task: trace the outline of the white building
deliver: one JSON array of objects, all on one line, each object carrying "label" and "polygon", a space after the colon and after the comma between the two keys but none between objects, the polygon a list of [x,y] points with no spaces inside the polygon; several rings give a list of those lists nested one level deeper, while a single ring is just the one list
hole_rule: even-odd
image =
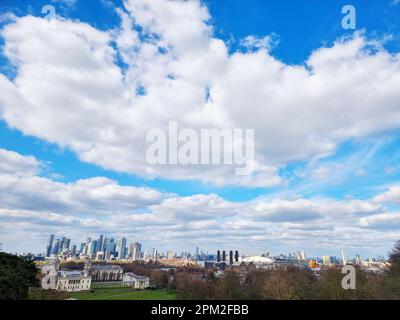
[{"label": "white building", "polygon": [[85,291],[89,291],[91,286],[91,277],[85,275],[79,271],[60,271],[58,274],[56,284],[56,290],[63,291],[72,292]]},{"label": "white building", "polygon": [[270,258],[266,257],[258,256],[250,256],[252,257],[247,257],[242,259],[242,262],[249,263],[253,263],[256,265],[269,265],[274,263],[274,260]]},{"label": "white building", "polygon": [[71,292],[86,291],[90,290],[91,286],[91,277],[88,272],[90,268],[90,260],[85,261],[85,267],[83,271],[68,271],[60,270],[60,263],[58,259],[54,259],[56,260],[51,260],[49,265],[44,266],[41,270],[43,275],[42,282],[42,288],[46,290],[50,289],[55,290]]},{"label": "white building", "polygon": [[136,289],[145,289],[149,287],[150,285],[150,281],[149,277],[145,276],[140,276],[136,275],[133,273],[125,273],[123,276],[123,280],[122,282],[126,285],[128,285]]}]

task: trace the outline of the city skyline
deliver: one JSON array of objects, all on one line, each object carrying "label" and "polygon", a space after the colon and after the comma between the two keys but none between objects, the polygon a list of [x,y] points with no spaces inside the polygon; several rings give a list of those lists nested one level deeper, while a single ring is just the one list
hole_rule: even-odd
[{"label": "city skyline", "polygon": [[[58,236],[51,233],[45,251],[18,253],[32,255],[38,258],[49,258],[60,257],[64,259],[76,259],[80,260],[86,257],[90,257],[95,260],[111,261],[112,260],[142,260],[149,259],[156,260],[159,258],[190,258],[196,260],[206,261],[207,259],[220,261],[229,261],[233,256],[236,262],[239,258],[239,250],[226,249],[208,250],[208,248],[201,248],[197,245],[193,250],[188,250],[180,251],[175,248],[162,249],[156,248],[144,247],[137,241],[131,241],[123,236],[120,238],[102,234],[95,237],[87,237],[85,241],[81,242],[77,242],[65,236]],[[339,253],[333,251],[319,255],[308,254],[304,248],[291,252],[272,252],[268,250],[261,252],[241,252],[240,257],[262,256],[273,257],[294,257],[301,260],[311,260],[315,259],[326,264],[326,260],[335,262],[340,260],[345,262],[352,261],[359,263],[362,259],[365,261],[378,259],[386,259],[387,255],[382,254],[375,256],[364,256],[358,252],[353,254],[341,249]],[[228,253],[232,255],[228,260]],[[121,249],[123,253],[120,255]],[[222,258],[224,252],[224,258]]]},{"label": "city skyline", "polygon": [[[88,1],[68,0],[2,0],[0,4],[0,241],[5,252],[41,252],[50,234],[83,241],[101,234],[138,241],[145,247],[164,251],[192,251],[197,247],[213,251],[230,246],[249,255],[268,251],[278,253],[305,250],[312,256],[341,255],[342,249],[352,256],[386,256],[400,236],[400,22],[400,2],[392,0],[351,1],[357,23],[348,28],[344,22],[347,2],[341,0],[300,2],[251,0],[237,1],[226,7],[221,1],[115,0]],[[200,133],[208,130],[232,134],[250,132],[241,142],[225,140],[219,144],[204,145]],[[172,160],[167,164],[149,161],[148,156],[156,136],[164,142],[157,155]],[[235,160],[243,149],[254,155],[238,166]],[[198,148],[187,148],[189,139]],[[130,247],[121,241],[120,248]]]}]

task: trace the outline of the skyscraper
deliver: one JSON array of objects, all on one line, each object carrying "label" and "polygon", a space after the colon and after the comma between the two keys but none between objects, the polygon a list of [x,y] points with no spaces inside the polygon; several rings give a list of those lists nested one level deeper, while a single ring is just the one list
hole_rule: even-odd
[{"label": "skyscraper", "polygon": [[50,237],[48,245],[46,249],[46,256],[49,257],[50,257],[50,254],[51,256],[54,240],[54,234],[51,234]]},{"label": "skyscraper", "polygon": [[89,254],[92,255],[96,254],[97,252],[98,240],[95,240],[90,243],[92,243],[91,250]]},{"label": "skyscraper", "polygon": [[92,242],[90,237],[88,237],[86,241],[86,247],[85,245],[84,255],[86,255],[90,254],[91,245],[91,241]]},{"label": "skyscraper", "polygon": [[103,248],[104,254],[104,256],[106,260],[110,259],[111,255],[115,256],[115,251],[116,245],[114,239],[115,238],[104,238]]},{"label": "skyscraper", "polygon": [[142,246],[140,243],[136,242],[134,243],[133,244],[133,257],[132,255],[133,260],[138,260],[141,254]]},{"label": "skyscraper", "polygon": [[118,257],[120,260],[125,259],[126,255],[126,247],[127,239],[123,237],[122,237],[119,242],[118,253]]},{"label": "skyscraper", "polygon": [[85,255],[91,255],[93,251],[93,242],[91,241],[89,242],[88,243],[86,249]]},{"label": "skyscraper", "polygon": [[173,259],[174,255],[174,252],[172,251],[167,251],[167,259]]},{"label": "skyscraper", "polygon": [[56,239],[54,243],[54,245],[52,250],[52,254],[58,255],[59,254],[60,246],[60,239]]},{"label": "skyscraper", "polygon": [[67,239],[66,237],[62,237],[61,240],[60,244],[59,253],[61,253],[65,251],[65,247]]},{"label": "skyscraper", "polygon": [[325,265],[330,265],[332,264],[332,260],[330,256],[323,256],[322,258],[324,266]]},{"label": "skyscraper", "polygon": [[103,247],[104,236],[102,235],[101,234],[98,240],[97,249],[96,247],[96,252],[102,251],[104,250]]},{"label": "skyscraper", "polygon": [[65,245],[65,249],[68,251],[70,248],[71,239],[66,239]]},{"label": "skyscraper", "polygon": [[85,243],[81,243],[80,246],[79,252],[82,254],[84,254],[85,249],[86,245]]},{"label": "skyscraper", "polygon": [[152,250],[152,260],[156,261],[158,256],[158,252],[154,247]]},{"label": "skyscraper", "polygon": [[344,250],[341,251],[342,257],[342,261],[343,265],[347,265],[347,257],[344,251]]}]

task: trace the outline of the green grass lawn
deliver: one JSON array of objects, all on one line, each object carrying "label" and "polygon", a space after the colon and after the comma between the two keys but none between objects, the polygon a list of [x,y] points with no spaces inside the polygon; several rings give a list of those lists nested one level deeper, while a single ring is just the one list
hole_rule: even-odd
[{"label": "green grass lawn", "polygon": [[103,289],[95,289],[93,293],[89,292],[74,293],[71,297],[80,300],[176,300],[176,293],[170,291],[162,290],[156,290],[136,291],[129,288],[107,288]]}]

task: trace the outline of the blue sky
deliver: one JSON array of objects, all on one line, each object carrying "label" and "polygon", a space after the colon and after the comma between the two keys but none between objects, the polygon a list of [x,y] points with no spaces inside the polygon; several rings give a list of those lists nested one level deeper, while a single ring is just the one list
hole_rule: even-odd
[{"label": "blue sky", "polygon": [[[9,250],[41,250],[49,233],[72,236],[77,242],[103,231],[118,236],[127,233],[129,238],[160,249],[191,250],[196,244],[210,251],[231,243],[250,253],[309,250],[310,254],[338,254],[337,247],[343,247],[350,253],[385,255],[394,241],[400,237],[397,187],[400,175],[399,95],[400,4],[392,0],[352,1],[357,13],[357,30],[343,30],[341,9],[348,1],[209,1],[170,5],[169,1],[153,0],[147,9],[140,0],[124,1],[97,0],[83,1],[20,1],[2,0],[0,6],[0,72],[3,76],[0,85],[0,149],[4,149],[4,178],[2,223],[4,230],[11,224],[16,232],[4,233],[3,246]],[[141,162],[146,149],[138,137],[144,132],[175,118],[187,127],[199,128],[232,123],[238,128],[255,128],[258,169],[251,178],[239,180],[227,168],[156,168],[154,172]],[[53,5],[57,14],[55,29],[43,27],[42,6]],[[200,105],[196,97],[206,88],[213,99],[211,104]],[[30,245],[15,238],[27,232],[31,234]],[[9,185],[9,174],[20,178]],[[250,36],[253,42],[250,46],[243,43]],[[88,195],[88,199],[80,199],[79,192]],[[175,91],[165,90],[172,82]],[[36,167],[32,177],[32,156]],[[265,47],[256,47],[264,39]]]}]

